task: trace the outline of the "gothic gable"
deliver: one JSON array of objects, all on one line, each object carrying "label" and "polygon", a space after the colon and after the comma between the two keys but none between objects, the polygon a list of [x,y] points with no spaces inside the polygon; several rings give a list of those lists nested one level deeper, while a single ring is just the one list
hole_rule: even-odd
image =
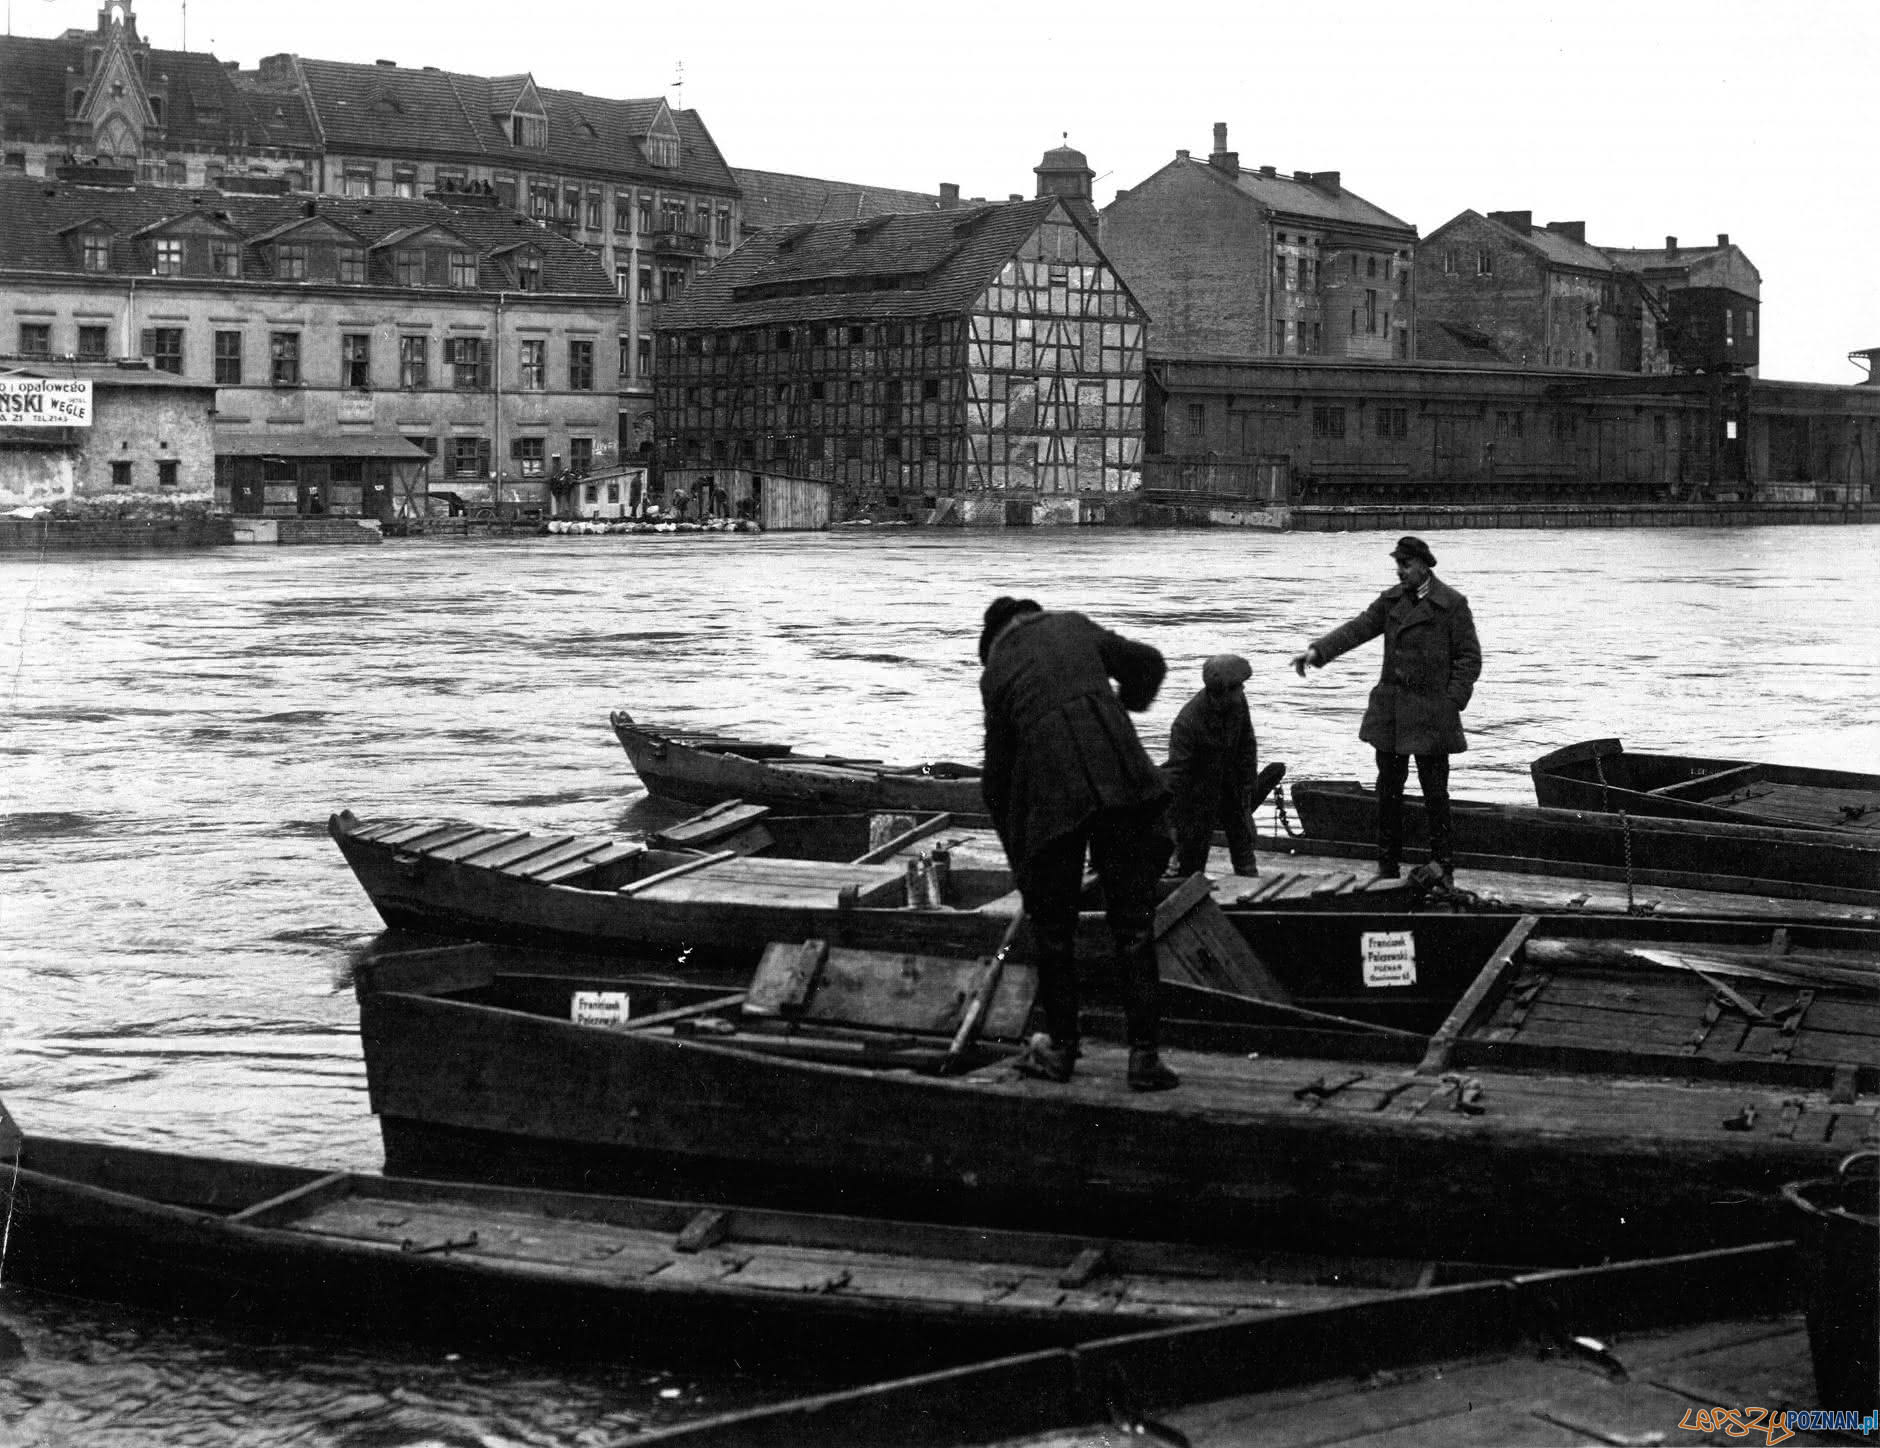
[{"label": "gothic gable", "polygon": [[109,33],[98,61],[87,78],[87,88],[76,115],[91,130],[94,150],[99,154],[125,158],[142,155],[146,128],[159,124],[139,63],[134,26],[125,7],[113,6],[108,17]]}]

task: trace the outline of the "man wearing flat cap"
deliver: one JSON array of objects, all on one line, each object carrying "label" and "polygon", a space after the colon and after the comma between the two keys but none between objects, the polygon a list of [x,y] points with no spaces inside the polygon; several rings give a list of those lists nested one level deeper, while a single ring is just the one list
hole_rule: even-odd
[{"label": "man wearing flat cap", "polygon": [[1381,594],[1363,613],[1314,641],[1290,662],[1303,678],[1307,664],[1317,667],[1382,634],[1384,651],[1379,683],[1372,689],[1360,732],[1361,739],[1375,748],[1377,763],[1379,874],[1395,878],[1402,867],[1404,789],[1411,758],[1415,760],[1428,820],[1431,858],[1447,883],[1453,880],[1453,841],[1448,790],[1449,755],[1467,750],[1460,714],[1469,704],[1483,662],[1467,598],[1434,576],[1436,558],[1423,539],[1405,535],[1392,550],[1399,582]]},{"label": "man wearing flat cap", "polygon": [[1257,770],[1257,743],[1243,686],[1253,670],[1239,655],[1221,654],[1210,657],[1202,666],[1203,688],[1185,703],[1172,724],[1165,774],[1173,795],[1169,814],[1176,845],[1175,869],[1184,876],[1205,871],[1212,834],[1217,826],[1225,832],[1235,875],[1257,875],[1249,803]]}]

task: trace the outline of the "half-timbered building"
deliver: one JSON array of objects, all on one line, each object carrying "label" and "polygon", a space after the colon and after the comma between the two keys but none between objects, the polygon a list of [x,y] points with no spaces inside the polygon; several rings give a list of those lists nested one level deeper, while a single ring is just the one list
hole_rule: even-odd
[{"label": "half-timbered building", "polygon": [[1099,249],[1092,231],[1056,196],[957,210],[785,227],[755,237],[699,282],[660,320],[656,418],[670,487],[692,487],[716,476],[804,478],[834,484],[837,512],[981,522],[1094,519],[1140,483],[1145,313]]}]

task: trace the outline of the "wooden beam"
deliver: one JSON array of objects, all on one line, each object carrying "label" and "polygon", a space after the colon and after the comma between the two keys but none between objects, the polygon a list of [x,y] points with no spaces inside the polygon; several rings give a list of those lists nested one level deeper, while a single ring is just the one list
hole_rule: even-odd
[{"label": "wooden beam", "polygon": [[849,863],[858,864],[874,864],[886,861],[908,846],[945,829],[952,823],[953,815],[943,812],[930,819],[919,823],[878,847],[859,856]]},{"label": "wooden beam", "polygon": [[1456,1043],[1479,1011],[1498,990],[1513,960],[1539,922],[1538,915],[1523,915],[1502,940],[1489,960],[1431,1039],[1430,1044],[1416,1070],[1417,1075],[1438,1075],[1445,1069]]},{"label": "wooden beam", "polygon": [[615,893],[621,896],[634,896],[669,880],[680,877],[736,857],[736,851],[724,850],[687,861],[621,886]]}]

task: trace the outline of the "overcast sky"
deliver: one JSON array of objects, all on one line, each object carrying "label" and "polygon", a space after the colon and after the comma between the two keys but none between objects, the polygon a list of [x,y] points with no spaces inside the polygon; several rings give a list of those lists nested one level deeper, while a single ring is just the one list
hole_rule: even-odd
[{"label": "overcast sky", "polygon": [[[324,0],[292,8],[241,0],[189,0],[187,45],[251,67],[269,52],[440,67],[484,75],[530,71],[541,84],[613,97],[667,95],[683,62],[683,104],[700,112],[730,164],[929,192],[952,180],[970,197],[1034,192],[1033,166],[1064,135],[1090,158],[1100,206],[1186,149],[1205,156],[1218,120],[1246,166],[1340,171],[1346,186],[1428,234],[1461,210],[1532,210],[1536,221],[1583,220],[1594,245],[1661,246],[1667,234],[1696,245],[1727,231],[1762,273],[1764,377],[1848,383],[1865,375],[1845,354],[1880,343],[1880,191],[1873,162],[1880,0],[1576,0],[1572,3],[1344,0],[1252,5],[856,0],[598,3],[594,0],[448,4],[433,0]],[[98,0],[9,0],[15,34],[48,35],[94,23]],[[184,44],[184,0],[137,0],[143,33],[161,47]]]}]

